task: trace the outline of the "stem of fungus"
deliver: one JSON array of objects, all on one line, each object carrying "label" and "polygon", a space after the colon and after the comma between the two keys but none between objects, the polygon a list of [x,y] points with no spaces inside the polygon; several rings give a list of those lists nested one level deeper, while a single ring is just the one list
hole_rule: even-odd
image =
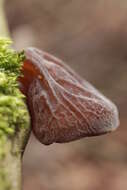
[{"label": "stem of fungus", "polygon": [[[3,71],[1,68],[2,61],[1,60],[1,52],[2,50],[0,48],[0,190],[21,190],[21,183],[22,173],[21,169],[22,165],[22,157],[24,150],[29,138],[30,131],[30,127],[29,116],[27,108],[24,102],[24,97],[22,97],[22,95],[20,91],[18,91],[18,87],[14,87],[15,93],[11,92],[12,91],[7,89],[11,88],[10,81],[8,85],[8,83],[10,75],[6,74],[3,67]],[[4,10],[4,0],[0,0],[0,37],[7,37],[9,36],[9,32]],[[8,91],[4,94],[2,90],[3,86],[5,87],[5,91]],[[10,121],[14,120],[14,124],[8,121],[10,120]],[[11,80],[15,79],[12,74],[12,76]],[[13,134],[12,135],[12,130],[13,126],[14,128]],[[5,101],[7,105],[4,105],[3,101]],[[16,73],[13,73],[15,78],[16,77]],[[18,84],[17,80],[14,85]],[[6,111],[7,109],[7,113],[9,112],[10,113],[6,115]],[[12,102],[9,102],[11,98]],[[21,118],[22,116],[20,115],[23,115],[23,119]],[[18,118],[16,122],[15,118]],[[12,87],[13,89],[13,85],[12,83]],[[19,114],[17,117],[17,113]],[[11,70],[10,73],[11,74]]]}]

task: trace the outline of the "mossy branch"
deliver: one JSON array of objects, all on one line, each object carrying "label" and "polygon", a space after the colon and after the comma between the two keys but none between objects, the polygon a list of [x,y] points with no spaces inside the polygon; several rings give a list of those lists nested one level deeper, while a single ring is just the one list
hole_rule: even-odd
[{"label": "mossy branch", "polygon": [[19,87],[17,80],[20,75],[22,65],[24,58],[24,52],[18,53],[8,47],[11,42],[6,39],[0,38],[0,190],[20,190],[21,184],[21,159],[24,148],[29,136],[30,129],[29,116],[25,102],[25,96],[20,92]]},{"label": "mossy branch", "polygon": [[[19,89],[19,85],[17,81],[18,77],[20,76],[22,64],[25,57],[23,52],[19,53],[15,52],[13,49],[9,48],[11,41],[4,38],[0,38],[0,190],[21,190],[21,161],[25,146],[29,138],[30,128],[29,114],[25,102],[25,98],[22,94]],[[9,32],[8,33],[7,25],[3,9],[3,0],[0,0],[0,36],[8,36]]]}]

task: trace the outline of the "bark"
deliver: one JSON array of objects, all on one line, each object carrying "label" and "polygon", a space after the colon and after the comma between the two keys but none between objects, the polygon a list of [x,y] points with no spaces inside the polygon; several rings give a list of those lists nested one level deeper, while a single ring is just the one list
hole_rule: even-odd
[{"label": "bark", "polygon": [[[21,190],[21,180],[22,174],[21,170],[22,162],[22,156],[27,142],[29,138],[30,128],[29,121],[24,128],[20,128],[19,126],[19,130],[20,131],[16,132],[15,137],[11,138],[10,138],[7,136],[6,135],[1,138],[0,139],[0,190]],[[0,0],[0,37],[7,37],[9,36],[9,32],[7,24],[7,22],[4,11],[4,0]]]},{"label": "bark", "polygon": [[7,25],[7,21],[5,16],[4,7],[4,0],[0,0],[0,36],[5,37],[9,36],[9,31]]},{"label": "bark", "polygon": [[0,156],[0,190],[20,190],[21,188],[21,154],[17,152],[13,152],[12,148],[12,144],[11,140],[5,139],[7,140],[3,143],[2,141],[0,149],[4,149],[3,155]]}]

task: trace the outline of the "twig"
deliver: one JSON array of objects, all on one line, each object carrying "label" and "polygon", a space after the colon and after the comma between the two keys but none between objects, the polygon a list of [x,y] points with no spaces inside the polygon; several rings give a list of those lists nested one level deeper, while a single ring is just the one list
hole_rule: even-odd
[{"label": "twig", "polygon": [[5,15],[4,8],[4,0],[0,0],[0,36],[7,37],[9,36],[9,32],[7,22]]},{"label": "twig", "polygon": [[[11,134],[12,132],[12,124],[9,123],[8,129],[2,122],[0,118],[0,190],[21,190],[21,174],[22,176],[21,170],[22,156],[27,142],[29,138],[30,130],[29,116],[28,112],[27,107],[26,107],[22,97],[20,96],[20,92],[18,92],[18,94],[16,102],[18,101],[22,103],[17,106],[17,110],[15,110],[16,114],[18,109],[19,110],[25,110],[26,115],[25,118],[22,123],[17,125],[17,123],[13,124],[15,125],[15,131],[13,131],[13,135]],[[0,0],[0,37],[8,37],[9,35],[9,31],[7,25],[7,23],[4,12],[4,5],[3,7],[4,0]],[[4,73],[5,72],[0,70],[0,75],[1,73],[0,79],[0,86],[1,84],[2,78],[1,76],[3,76],[3,81],[6,80],[6,74],[4,79]],[[8,95],[1,93],[1,87],[0,89],[0,100],[2,100],[2,97],[6,97]],[[7,118],[7,114],[3,114],[2,117],[6,117],[7,121],[11,118]],[[6,108],[9,109],[11,108],[9,107],[12,104],[9,101],[9,106],[7,105]],[[1,112],[2,107],[0,104],[0,114]],[[12,99],[14,97],[15,99],[15,95],[12,95]],[[16,105],[16,103],[12,102],[16,108],[15,103]],[[9,87],[5,85],[6,89],[7,88]],[[1,64],[1,58],[0,60],[0,66]],[[20,115],[19,118],[21,117]]]}]

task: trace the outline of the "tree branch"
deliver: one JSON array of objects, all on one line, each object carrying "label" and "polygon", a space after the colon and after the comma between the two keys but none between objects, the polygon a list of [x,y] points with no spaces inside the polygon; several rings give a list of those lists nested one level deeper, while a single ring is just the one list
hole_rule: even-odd
[{"label": "tree branch", "polygon": [[1,140],[0,143],[0,149],[5,149],[3,156],[1,154],[0,165],[0,190],[20,190],[21,188],[21,154],[17,154],[13,153],[12,148],[12,142],[10,140],[6,139],[6,141],[1,143]]},{"label": "tree branch", "polygon": [[9,36],[9,32],[7,22],[5,15],[4,8],[4,0],[0,0],[0,36],[7,37]]},{"label": "tree branch", "polygon": [[[21,72],[19,67],[20,63],[19,57],[14,57],[15,55],[10,50],[5,56],[6,48],[3,52],[3,58],[2,55],[2,50],[0,47],[0,190],[21,190],[21,165],[22,157],[24,150],[29,138],[30,131],[30,127],[29,116],[27,108],[24,101],[24,98],[18,88],[18,83],[16,79],[18,75],[16,71]],[[9,32],[6,19],[4,12],[4,0],[0,0],[0,37],[9,37]],[[12,69],[13,67],[18,67],[15,69],[16,73],[7,67],[8,65],[10,67],[10,63],[12,64]],[[9,53],[8,62],[9,64],[7,64],[7,57]],[[17,58],[17,66],[15,61]],[[12,53],[12,59],[10,58]],[[5,63],[3,62],[6,58]],[[3,63],[3,68],[1,67]],[[6,69],[8,70],[6,74]],[[10,88],[14,88],[13,90]]]}]

